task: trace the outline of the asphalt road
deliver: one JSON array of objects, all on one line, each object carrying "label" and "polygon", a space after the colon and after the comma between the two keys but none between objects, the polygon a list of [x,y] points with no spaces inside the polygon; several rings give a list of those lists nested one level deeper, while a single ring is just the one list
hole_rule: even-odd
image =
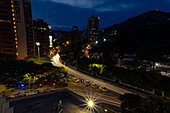
[{"label": "asphalt road", "polygon": [[89,75],[82,73],[76,70],[70,68],[62,64],[59,60],[60,57],[58,53],[57,55],[53,57],[52,62],[53,65],[56,66],[61,67],[65,67],[68,71],[68,73],[77,77],[81,79],[88,80],[93,83],[97,84],[97,85],[106,87],[106,88],[119,94],[132,93],[134,92],[129,91],[126,89],[121,88],[114,85],[110,84],[103,80],[89,76]]},{"label": "asphalt road", "polygon": [[62,64],[59,59],[60,59],[60,58],[59,54],[57,54],[53,57],[52,62],[52,64],[55,66],[61,67],[65,67],[68,71],[69,74],[73,75],[78,78],[86,80],[90,80],[89,81],[96,84],[100,86],[104,86],[105,87],[111,91],[118,94],[118,95],[128,93],[138,94],[142,96],[147,96],[147,93],[145,93],[141,91],[136,90],[131,88],[119,85],[113,83],[107,82],[106,81],[99,78],[93,77],[89,75],[82,73],[74,69],[70,68],[69,67]]}]

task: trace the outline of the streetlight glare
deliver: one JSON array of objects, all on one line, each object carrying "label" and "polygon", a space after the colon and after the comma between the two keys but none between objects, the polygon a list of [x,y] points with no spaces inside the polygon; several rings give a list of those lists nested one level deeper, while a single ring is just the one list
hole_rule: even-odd
[{"label": "streetlight glare", "polygon": [[98,44],[98,41],[94,42],[97,44]]},{"label": "streetlight glare", "polygon": [[109,110],[105,109],[103,110],[106,112]]},{"label": "streetlight glare", "polygon": [[69,41],[67,41],[66,44],[69,44]]},{"label": "streetlight glare", "polygon": [[40,42],[36,42],[36,45],[39,46],[40,46]]},{"label": "streetlight glare", "polygon": [[93,107],[94,104],[93,101],[90,100],[88,103],[89,107]]},{"label": "streetlight glare", "polygon": [[38,48],[38,59],[40,62],[40,42],[36,42],[36,44]]}]

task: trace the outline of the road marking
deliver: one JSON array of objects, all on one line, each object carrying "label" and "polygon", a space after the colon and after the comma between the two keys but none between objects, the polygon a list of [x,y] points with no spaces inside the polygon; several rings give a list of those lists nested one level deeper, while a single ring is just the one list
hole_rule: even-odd
[{"label": "road marking", "polygon": [[67,88],[51,88],[53,89],[49,89],[54,91],[57,90],[62,90]]}]

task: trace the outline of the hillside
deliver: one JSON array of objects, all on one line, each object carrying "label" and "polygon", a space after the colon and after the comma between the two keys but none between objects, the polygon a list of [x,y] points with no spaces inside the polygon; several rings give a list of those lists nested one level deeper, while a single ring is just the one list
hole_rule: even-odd
[{"label": "hillside", "polygon": [[137,26],[143,26],[147,25],[158,24],[162,22],[170,22],[170,13],[168,12],[164,12],[157,10],[151,10],[153,11],[148,11],[135,17],[132,17],[119,24],[116,24],[110,27],[104,29],[105,31],[115,29],[117,29],[121,27]]},{"label": "hillside", "polygon": [[[149,11],[135,17],[133,17],[119,24],[114,25],[108,28],[104,29],[104,34],[100,37],[105,37],[112,42],[114,47],[112,48],[117,48],[117,51],[123,53],[133,53],[137,54],[137,56],[146,58],[147,56],[151,57],[146,59],[151,59],[156,56],[156,57],[160,57],[166,54],[170,54],[170,13],[159,11],[153,10],[155,11]],[[114,35],[114,33],[116,30],[118,34]]]}]

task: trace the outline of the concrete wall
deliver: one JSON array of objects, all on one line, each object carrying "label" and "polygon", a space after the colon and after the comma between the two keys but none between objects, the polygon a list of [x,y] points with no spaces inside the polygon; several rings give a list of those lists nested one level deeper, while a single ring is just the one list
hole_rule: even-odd
[{"label": "concrete wall", "polygon": [[9,108],[9,102],[6,102],[6,98],[5,97],[4,99],[2,94],[0,94],[0,113],[14,113],[13,107]]}]

